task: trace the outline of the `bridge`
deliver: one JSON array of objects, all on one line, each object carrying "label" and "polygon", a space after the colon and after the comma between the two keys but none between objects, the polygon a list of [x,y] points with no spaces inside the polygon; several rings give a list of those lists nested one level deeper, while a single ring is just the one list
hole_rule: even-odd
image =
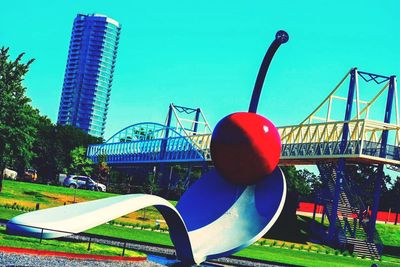
[{"label": "bridge", "polygon": [[[203,113],[200,108],[194,109],[170,104],[167,118],[165,124],[161,124],[152,122],[147,122],[134,124],[123,129],[115,134],[103,144],[89,146],[87,156],[95,162],[97,162],[100,155],[105,155],[107,164],[116,165],[125,165],[149,163],[151,164],[164,163],[198,162],[211,161],[210,153],[211,129]],[[193,115],[191,119],[186,117]]]},{"label": "bridge", "polygon": [[[375,74],[351,68],[317,108],[298,125],[278,127],[282,143],[282,149],[280,165],[317,165],[324,187],[316,193],[316,203],[324,207],[322,222],[327,218],[329,222],[329,229],[324,229],[320,224],[316,230],[327,243],[339,247],[349,249],[361,255],[380,258],[381,248],[379,238],[375,229],[381,187],[385,165],[393,169],[398,169],[400,165],[400,154],[399,135],[400,125],[396,77]],[[96,163],[102,157],[110,165],[117,167],[127,167],[139,164],[175,164],[179,163],[196,164],[212,164],[210,154],[211,129],[201,109],[184,107],[171,104],[164,124],[150,122],[134,124],[119,131],[103,144],[89,145],[87,156]],[[346,164],[367,164],[375,167],[375,178],[374,203],[371,210],[367,209],[358,193],[354,189],[351,179],[346,172]],[[381,118],[375,118],[379,112],[383,113]],[[369,96],[368,100],[362,100],[361,96]],[[337,119],[338,114],[343,115],[344,108],[344,117]],[[395,122],[391,121],[393,112]],[[349,86],[343,86],[347,80]]]}]

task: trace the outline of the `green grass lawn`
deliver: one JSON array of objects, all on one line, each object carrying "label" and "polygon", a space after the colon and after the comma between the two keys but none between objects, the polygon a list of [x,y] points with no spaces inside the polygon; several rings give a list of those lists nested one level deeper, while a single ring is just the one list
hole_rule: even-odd
[{"label": "green grass lawn", "polygon": [[[7,234],[4,227],[0,227],[0,246],[4,246],[22,248],[29,248],[33,249],[53,251],[74,253],[81,254],[107,255],[110,256],[121,256],[122,252],[122,248],[92,243],[89,251],[87,250],[88,246],[88,242],[68,242],[56,240],[44,240],[40,243],[40,239],[11,235]],[[142,253],[130,250],[125,250],[125,256],[136,257],[145,257],[146,255]]]},{"label": "green grass lawn", "polygon": [[173,246],[172,242],[168,233],[163,233],[146,230],[141,230],[118,226],[104,224],[91,229],[85,232],[94,234],[107,236],[139,241],[162,245]]},{"label": "green grass lawn", "polygon": [[[372,266],[373,261],[364,259],[356,259],[350,256],[340,256],[322,253],[308,252],[274,247],[260,246],[253,245],[233,255],[244,257],[276,262],[304,266],[316,267],[325,266],[333,267],[335,266],[339,267],[344,266]],[[400,262],[388,262],[380,261],[382,262],[375,261],[380,267],[400,266]]]},{"label": "green grass lawn", "polygon": [[400,225],[382,224],[376,224],[376,228],[381,239],[384,245],[390,246],[394,246],[399,247],[400,245]]},{"label": "green grass lawn", "polygon": [[0,207],[0,219],[10,220],[12,218],[20,214],[24,213],[23,211],[15,210],[2,207]]},{"label": "green grass lawn", "polygon": [[117,194],[105,193],[101,192],[78,189],[77,190],[59,186],[47,185],[32,183],[18,181],[4,180],[3,183],[3,190],[0,195],[0,204],[11,204],[16,203],[21,206],[34,208],[37,202],[40,204],[41,208],[53,207],[62,205],[65,203],[72,203],[74,199],[74,194],[77,202],[92,200],[113,196]]},{"label": "green grass lawn", "polygon": [[[357,259],[351,257],[337,256],[333,254],[333,249],[329,248],[309,242],[310,234],[310,218],[302,216],[298,216],[298,235],[294,240],[284,239],[281,241],[277,241],[278,245],[273,247],[265,246],[253,245],[236,254],[243,257],[253,258],[270,261],[308,266],[318,266],[322,265],[331,266],[370,266],[372,262],[369,260]],[[0,206],[6,201],[8,203],[18,202],[20,206],[26,203],[34,207],[35,203],[41,203],[41,208],[54,206],[63,205],[66,199],[72,202],[74,193],[73,189],[66,188],[58,186],[52,186],[21,182],[9,181],[5,181],[4,191],[0,195]],[[87,231],[89,233],[158,244],[172,246],[169,234],[152,231],[136,229],[107,224],[93,228]],[[398,247],[400,243],[400,226],[378,224],[377,228],[382,240],[385,245]],[[83,190],[76,190],[76,197],[77,201],[85,201],[112,196],[113,194]],[[139,221],[143,224],[153,225],[155,219],[160,219],[162,218],[155,208],[151,207],[146,210],[146,220],[141,220],[144,214],[143,211],[138,211],[136,215],[136,222]],[[395,257],[385,255],[382,262],[377,263],[380,266],[399,266],[400,259]],[[0,207],[0,217],[2,219],[9,219],[23,212]],[[303,246],[313,247],[312,251],[320,250],[320,254],[297,249]],[[115,220],[118,222],[129,222],[133,219],[128,215]],[[59,241],[53,240],[45,240],[45,244],[56,247]],[[23,247],[24,241],[18,240],[11,241],[9,238],[8,242],[18,244]],[[279,248],[284,240],[287,248],[293,245],[294,249]],[[276,241],[265,240],[264,243],[269,244]],[[267,238],[278,239],[283,239],[271,236]],[[31,241],[24,242],[33,246]],[[72,248],[74,252],[80,248]],[[87,245],[82,245],[85,251]],[[51,249],[42,247],[38,249]],[[171,203],[176,206],[176,201]],[[328,250],[329,254],[324,253]],[[391,262],[387,263],[386,260]]]}]

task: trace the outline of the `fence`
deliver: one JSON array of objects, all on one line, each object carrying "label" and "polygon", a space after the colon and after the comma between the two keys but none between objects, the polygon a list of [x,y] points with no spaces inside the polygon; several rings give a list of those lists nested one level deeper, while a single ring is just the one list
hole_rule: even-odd
[{"label": "fence", "polygon": [[[390,211],[379,211],[377,217],[377,221],[378,221],[386,223],[394,223],[396,226],[400,220],[400,213],[389,210]],[[299,206],[297,209],[298,212],[313,213],[314,209],[314,203],[304,202],[299,202]],[[317,205],[316,213],[318,214],[322,214],[323,210],[323,209],[322,205]],[[397,216],[397,221],[396,219]]]},{"label": "fence", "polygon": [[24,235],[23,228],[30,228],[30,232],[33,234],[29,237],[34,237],[39,239],[41,244],[45,240],[47,235],[56,233],[59,234],[60,240],[69,241],[74,241],[87,242],[88,244],[87,250],[90,251],[92,244],[94,243],[116,247],[122,248],[121,256],[124,256],[126,249],[132,248],[129,240],[120,238],[108,238],[100,237],[97,235],[85,233],[76,233],[46,228],[41,227],[37,227],[29,225],[7,222],[7,232],[11,234]]}]

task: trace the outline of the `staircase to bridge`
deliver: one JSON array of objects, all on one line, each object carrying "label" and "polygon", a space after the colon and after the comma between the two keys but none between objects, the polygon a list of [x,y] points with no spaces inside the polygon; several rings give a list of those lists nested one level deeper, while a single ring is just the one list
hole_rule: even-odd
[{"label": "staircase to bridge", "polygon": [[[316,192],[316,203],[324,206],[322,225],[327,217],[328,227],[323,227],[318,230],[325,243],[355,252],[360,256],[367,256],[379,259],[382,247],[375,229],[384,165],[399,169],[400,161],[399,131],[400,127],[396,80],[396,76],[386,76],[360,71],[353,67],[345,76],[319,106],[305,119],[298,125],[277,127],[281,136],[282,148],[280,165],[317,165],[324,188]],[[179,163],[196,164],[211,164],[210,147],[211,129],[201,109],[192,109],[171,104],[164,124],[152,123],[138,123],[122,129],[103,144],[89,146],[87,156],[95,162],[102,156],[109,165],[127,167],[139,164],[175,164]],[[374,201],[371,210],[368,210],[352,185],[351,178],[346,173],[346,164],[367,164],[375,167],[375,178]],[[363,86],[373,84],[379,88],[368,100],[361,100],[361,84],[359,78],[363,80]],[[338,100],[345,103],[344,119],[336,119],[338,112],[334,105]],[[370,119],[382,99],[385,107],[378,107],[384,111],[382,119]],[[349,81],[345,96],[339,95],[345,81]],[[390,121],[394,112],[395,122]]]},{"label": "staircase to bridge", "polygon": [[[335,197],[335,186],[337,177],[335,164],[328,163],[318,164],[318,168],[321,174],[321,180],[325,186],[316,192],[316,199],[315,203],[324,206],[323,214],[319,225],[314,224],[314,230],[320,234],[323,239],[327,240],[333,245],[339,246],[340,248],[349,250],[359,256],[373,257],[380,260],[380,254],[382,250],[382,243],[375,229],[372,236],[369,227],[370,215],[367,211],[367,208],[357,194],[353,192],[352,188],[349,184],[349,179],[344,180],[340,189],[337,210],[334,214],[333,201]],[[329,224],[335,226],[335,237],[332,244],[324,224],[325,217],[329,220]],[[313,218],[315,219],[315,214]]]}]

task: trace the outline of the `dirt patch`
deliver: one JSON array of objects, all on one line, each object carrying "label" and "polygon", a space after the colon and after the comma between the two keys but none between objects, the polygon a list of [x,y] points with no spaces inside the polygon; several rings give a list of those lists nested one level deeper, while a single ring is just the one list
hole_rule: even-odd
[{"label": "dirt patch", "polygon": [[[52,207],[57,206],[64,205],[64,203],[68,204],[72,204],[74,200],[74,196],[72,195],[65,195],[61,194],[49,193],[45,192],[47,193],[42,193],[46,196],[52,199],[54,199],[54,203],[47,206]],[[80,197],[76,196],[75,199],[75,203],[88,201],[87,199]]]},{"label": "dirt patch", "polygon": [[36,198],[43,199],[49,198],[55,200],[57,199],[57,197],[49,195],[46,195],[46,193],[42,193],[35,191],[24,191],[23,194],[32,196]]},{"label": "dirt patch", "polygon": [[144,225],[155,226],[157,220],[161,228],[168,228],[167,224],[165,223],[164,218],[160,215],[162,214],[158,214],[157,218],[146,217],[146,220],[143,220],[143,211],[136,211],[138,212],[131,213],[122,217],[114,220],[118,222]]},{"label": "dirt patch", "polygon": [[[11,199],[6,198],[1,200],[2,205],[3,204],[8,204],[12,205],[15,203],[20,206],[25,207],[31,208],[35,208],[37,203],[41,203],[40,204],[40,209],[42,209],[59,206],[66,204],[72,204],[74,199],[73,196],[62,195],[56,194],[47,193],[43,193],[41,198],[49,198],[49,203],[42,203],[39,201],[36,203],[35,201],[30,201]],[[86,199],[82,198],[76,197],[75,201],[78,202],[83,202],[87,201]]]}]

